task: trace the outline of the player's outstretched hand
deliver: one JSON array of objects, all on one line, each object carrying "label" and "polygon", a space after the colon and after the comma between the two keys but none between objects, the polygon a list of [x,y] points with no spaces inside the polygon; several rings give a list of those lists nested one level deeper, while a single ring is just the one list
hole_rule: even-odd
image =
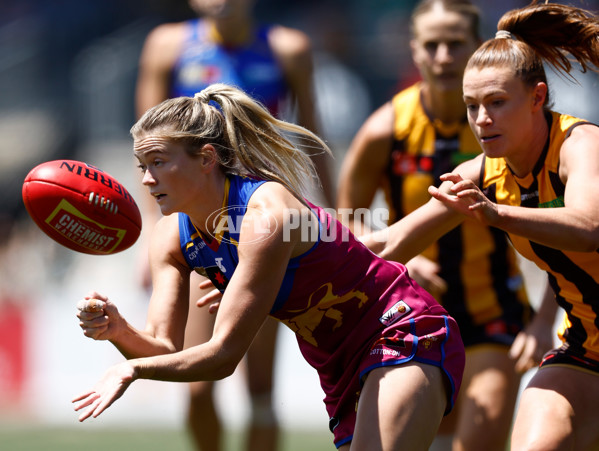
[{"label": "player's outstretched hand", "polygon": [[498,214],[497,205],[489,200],[480,189],[473,181],[463,179],[459,174],[451,173],[441,175],[440,180],[444,182],[448,181],[454,183],[450,188],[450,192],[446,192],[441,189],[431,186],[428,190],[430,195],[446,205],[463,214],[474,218],[488,225],[494,225],[498,219]]},{"label": "player's outstretched hand", "polygon": [[116,306],[108,300],[108,298],[96,292],[91,292],[78,302],[77,307],[77,316],[80,320],[79,324],[85,336],[89,337],[96,340],[108,340],[116,336],[120,327],[124,324],[124,320],[120,315]]},{"label": "player's outstretched hand", "polygon": [[539,365],[542,359],[543,355],[553,347],[553,321],[548,321],[540,315],[535,315],[532,321],[526,327],[526,328],[517,335],[509,351],[509,356],[515,361],[515,369],[518,373],[522,373]]},{"label": "player's outstretched hand", "polygon": [[421,255],[418,255],[405,264],[408,269],[410,274],[410,275],[418,284],[432,295],[434,296],[438,301],[447,290],[447,284],[445,280],[439,276],[439,264]]},{"label": "player's outstretched hand", "polygon": [[209,313],[214,314],[216,313],[220,305],[220,302],[222,298],[222,293],[218,289],[214,288],[214,286],[210,280],[207,279],[199,283],[199,289],[206,290],[212,287],[214,289],[207,294],[203,296],[196,301],[196,306],[199,308],[209,306]]},{"label": "player's outstretched hand", "polygon": [[115,401],[120,398],[129,386],[137,377],[136,371],[130,361],[126,361],[119,364],[112,366],[104,375],[92,390],[82,393],[71,401],[75,403],[74,410],[79,411],[86,408],[79,417],[80,423],[91,417],[97,417]]}]

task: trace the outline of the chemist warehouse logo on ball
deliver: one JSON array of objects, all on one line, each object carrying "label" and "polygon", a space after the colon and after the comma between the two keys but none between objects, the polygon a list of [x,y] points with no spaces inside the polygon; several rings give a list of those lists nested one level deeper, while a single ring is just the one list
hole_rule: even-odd
[{"label": "chemist warehouse logo on ball", "polygon": [[126,230],[105,226],[97,222],[86,216],[66,200],[62,199],[45,221],[48,224],[58,233],[79,246],[85,247],[92,250],[109,254],[117,247],[125,235]]},{"label": "chemist warehouse logo on ball", "polygon": [[[248,244],[261,242],[274,235],[281,226],[282,238],[283,242],[290,242],[292,233],[300,232],[300,240],[314,242],[321,241],[330,242],[338,240],[347,241],[350,235],[349,229],[343,227],[339,230],[335,227],[328,228],[324,226],[330,222],[329,217],[337,218],[341,223],[348,223],[350,216],[357,220],[356,224],[371,229],[378,229],[386,227],[390,212],[385,207],[371,210],[365,209],[359,209],[355,210],[343,209],[339,211],[332,209],[320,209],[319,218],[314,210],[308,210],[284,209],[280,221],[271,213],[255,207],[248,207],[244,205],[234,205],[214,211],[206,220],[205,229],[215,241],[237,245],[240,236],[244,235],[244,243]],[[363,233],[356,229],[354,235],[359,236]],[[385,234],[381,235],[381,239],[386,238]]]}]

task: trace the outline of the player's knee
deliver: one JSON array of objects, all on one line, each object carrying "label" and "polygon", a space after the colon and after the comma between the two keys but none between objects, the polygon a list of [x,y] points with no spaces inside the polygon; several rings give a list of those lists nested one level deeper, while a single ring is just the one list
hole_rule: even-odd
[{"label": "player's knee", "polygon": [[273,380],[271,374],[259,374],[255,371],[250,370],[247,381],[248,389],[250,396],[255,397],[260,397],[267,394],[271,393],[273,389]]},{"label": "player's knee", "polygon": [[254,426],[267,427],[275,426],[277,422],[276,414],[272,404],[272,397],[270,393],[265,394],[255,395],[250,396],[251,412],[251,422]]}]

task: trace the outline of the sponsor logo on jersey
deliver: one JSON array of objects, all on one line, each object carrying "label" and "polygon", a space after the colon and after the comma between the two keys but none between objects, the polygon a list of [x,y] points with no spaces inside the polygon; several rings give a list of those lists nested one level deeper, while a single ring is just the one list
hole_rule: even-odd
[{"label": "sponsor logo on jersey", "polygon": [[329,420],[329,428],[331,432],[335,432],[333,431],[339,426],[340,422],[340,420],[339,419],[335,417],[331,417]]},{"label": "sponsor logo on jersey", "polygon": [[388,310],[379,319],[380,322],[387,327],[393,324],[403,316],[411,311],[411,309],[402,299]]},{"label": "sponsor logo on jersey", "polygon": [[431,347],[434,342],[438,341],[439,337],[429,334],[428,334],[419,340],[419,344],[427,350],[431,348]]},{"label": "sponsor logo on jersey", "polygon": [[405,353],[406,347],[406,343],[404,339],[395,337],[384,337],[376,341],[376,342],[372,347],[370,351],[370,355],[378,355],[383,356],[396,357],[401,358]]},{"label": "sponsor logo on jersey", "polygon": [[537,199],[539,195],[538,189],[537,191],[536,191],[529,193],[522,193],[520,197],[521,197],[521,202],[524,202],[530,199]]},{"label": "sponsor logo on jersey", "polygon": [[205,271],[209,278],[215,286],[220,292],[224,291],[229,281],[224,275],[222,271],[218,267],[214,266],[204,267]]}]

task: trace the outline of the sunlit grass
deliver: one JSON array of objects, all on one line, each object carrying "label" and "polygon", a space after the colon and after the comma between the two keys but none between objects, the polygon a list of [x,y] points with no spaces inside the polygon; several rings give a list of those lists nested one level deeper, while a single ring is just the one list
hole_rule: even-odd
[{"label": "sunlit grass", "polygon": [[[115,451],[139,449],[145,451],[194,451],[184,430],[173,429],[117,429],[113,428],[88,430],[40,427],[30,428],[22,426],[12,427],[0,427],[0,451]],[[280,440],[280,451],[333,451],[332,436],[320,431],[283,431]],[[241,445],[242,435],[236,431],[232,431],[226,434],[226,451],[245,451]]]}]

